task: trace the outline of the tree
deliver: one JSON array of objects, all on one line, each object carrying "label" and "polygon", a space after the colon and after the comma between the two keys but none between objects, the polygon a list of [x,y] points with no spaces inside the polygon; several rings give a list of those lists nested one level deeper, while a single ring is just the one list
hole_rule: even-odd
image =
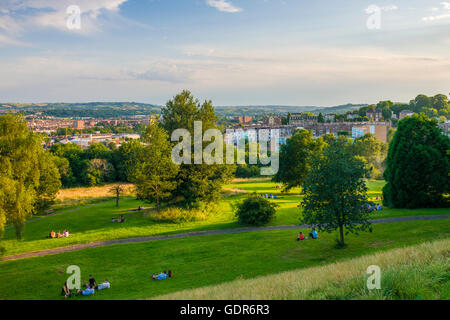
[{"label": "tree", "polygon": [[[177,184],[176,189],[172,192],[173,198],[181,198],[186,205],[194,205],[199,202],[217,202],[221,195],[222,185],[231,179],[235,170],[235,166],[223,164],[208,164],[203,162],[200,164],[194,164],[194,147],[192,144],[191,153],[191,164],[181,164],[176,178]],[[162,112],[163,120],[161,124],[170,137],[175,129],[185,129],[189,131],[191,137],[194,137],[194,121],[202,121],[202,133],[210,129],[216,129],[217,116],[211,101],[206,101],[202,104],[192,96],[190,92],[185,90],[166,103],[166,106],[162,108]],[[202,149],[203,150],[212,142],[203,142]]]},{"label": "tree", "polygon": [[322,113],[319,113],[318,118],[318,123],[324,123],[325,121],[324,117]]},{"label": "tree", "polygon": [[268,223],[272,220],[275,215],[278,205],[270,201],[255,194],[249,196],[243,201],[235,207],[235,213],[238,218],[239,224],[254,225],[260,226]]},{"label": "tree", "polygon": [[39,155],[39,184],[36,188],[36,210],[42,210],[48,208],[49,206],[54,200],[61,187],[61,176],[55,161],[57,157],[43,150]]},{"label": "tree", "polygon": [[125,189],[123,185],[119,183],[113,186],[109,189],[109,192],[113,193],[116,199],[116,207],[119,207],[119,203],[121,195],[124,193]]},{"label": "tree", "polygon": [[369,178],[382,178],[382,173],[384,170],[384,161],[386,157],[387,150],[387,146],[374,135],[369,133],[361,137],[355,139],[352,147],[356,155],[361,156],[367,163],[369,171]]},{"label": "tree", "polygon": [[384,199],[384,204],[390,207],[401,208],[415,208],[426,207],[449,206],[445,196],[450,190],[449,178],[448,173],[450,169],[450,156],[446,153],[450,148],[450,139],[442,133],[435,120],[431,120],[422,114],[402,119],[399,124],[389,148],[384,176],[387,183],[383,189]]},{"label": "tree", "polygon": [[289,190],[302,184],[310,168],[310,164],[311,156],[315,153],[320,152],[324,145],[322,138],[314,139],[311,131],[302,129],[294,133],[291,138],[287,139],[286,144],[281,145],[280,154],[280,163],[279,170],[273,179],[274,181],[284,183],[284,190]]},{"label": "tree", "polygon": [[323,154],[317,152],[312,159],[311,169],[308,173],[302,186],[304,194],[302,223],[318,226],[319,230],[329,232],[339,229],[340,240],[339,244],[344,247],[344,228],[346,233],[353,232],[357,234],[361,231],[367,230],[371,231],[368,215],[365,205],[367,201],[367,188],[363,179],[367,172],[363,161],[359,158],[354,156],[350,143],[346,138],[342,137],[324,148]]},{"label": "tree", "polygon": [[138,160],[142,151],[143,147],[140,141],[137,140],[133,140],[122,144],[118,149],[114,151],[113,155],[113,159],[117,173],[117,177],[118,181],[126,181],[131,182],[133,179],[132,174]]},{"label": "tree", "polygon": [[16,236],[20,240],[26,218],[34,212],[35,208],[37,188],[39,187],[40,175],[40,158],[44,150],[42,149],[40,137],[29,130],[23,117],[20,115],[7,114],[0,117],[0,208],[0,226],[5,220],[13,223],[16,229]]},{"label": "tree", "polygon": [[133,173],[134,180],[137,192],[139,198],[149,201],[155,201],[157,210],[160,211],[160,202],[171,197],[173,191],[177,186],[177,182],[176,178],[180,167],[174,163],[171,158],[171,144],[167,133],[164,129],[159,127],[158,123],[154,122],[147,127],[142,137],[145,146],[140,154]]}]

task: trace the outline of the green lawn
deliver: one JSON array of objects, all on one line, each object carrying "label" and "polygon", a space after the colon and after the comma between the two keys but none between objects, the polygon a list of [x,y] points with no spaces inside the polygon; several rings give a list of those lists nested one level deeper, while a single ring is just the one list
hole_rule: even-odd
[{"label": "green lawn", "polygon": [[[0,246],[5,247],[5,255],[11,255],[25,252],[34,251],[90,242],[135,237],[147,236],[215,229],[231,229],[239,226],[231,210],[230,204],[243,198],[246,193],[234,193],[226,195],[220,203],[217,214],[205,221],[178,224],[168,223],[158,223],[151,220],[146,213],[130,211],[145,203],[131,198],[122,200],[120,208],[116,208],[114,201],[104,202],[28,223],[25,229],[22,241],[15,241],[15,233],[12,228],[5,231],[4,239],[0,241]],[[280,205],[275,219],[269,225],[298,225],[301,210],[297,207],[301,200],[300,189],[293,189],[290,193],[286,194],[275,188],[276,184],[269,181],[247,181],[227,185],[226,189],[241,190],[245,192],[270,193],[277,194],[280,200],[272,200]],[[397,209],[386,209],[381,212],[374,213],[373,218],[444,214],[448,214],[448,209],[419,209],[415,210]],[[384,181],[368,181],[369,193],[370,197],[374,199],[381,195],[381,191]],[[59,239],[45,239],[50,230],[61,231],[67,228],[73,234],[71,237]],[[123,213],[126,219],[125,224],[111,223],[111,217],[117,217]]]},{"label": "green lawn", "polygon": [[[20,260],[0,262],[0,299],[58,299],[62,284],[68,276],[65,271],[69,265],[79,265],[85,282],[89,274],[93,274],[97,281],[103,281],[106,277],[112,284],[111,289],[95,293],[95,296],[79,298],[84,300],[99,299],[137,299],[154,297],[163,294],[231,281],[240,278],[246,279],[291,270],[326,264],[383,250],[420,243],[429,240],[448,238],[450,234],[450,220],[429,220],[380,224],[374,225],[374,233],[363,233],[358,236],[351,235],[346,238],[348,245],[345,249],[335,249],[336,234],[320,234],[320,240],[295,241],[298,230],[268,231],[196,237],[94,248],[48,256],[38,257]],[[151,279],[152,272],[158,272],[170,268],[174,273],[174,278],[164,281],[155,281]]]}]

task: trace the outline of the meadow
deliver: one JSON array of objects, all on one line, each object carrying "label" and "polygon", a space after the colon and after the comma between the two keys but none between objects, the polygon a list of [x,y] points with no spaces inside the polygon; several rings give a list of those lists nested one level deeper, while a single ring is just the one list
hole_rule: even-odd
[{"label": "meadow", "polygon": [[[192,232],[222,229],[231,229],[240,227],[232,211],[232,203],[242,200],[249,193],[255,192],[259,194],[272,193],[278,196],[279,200],[270,200],[279,204],[276,217],[269,225],[273,226],[296,225],[300,224],[301,210],[298,206],[302,199],[301,189],[294,189],[287,193],[275,188],[277,184],[267,180],[237,181],[225,186],[223,198],[219,204],[217,212],[206,220],[180,223],[160,222],[154,221],[150,216],[154,211],[153,206],[135,199],[129,194],[120,201],[120,207],[116,208],[114,199],[86,205],[84,204],[78,209],[72,207],[71,199],[68,195],[73,194],[74,200],[83,201],[81,195],[85,195],[89,201],[93,201],[92,194],[97,194],[102,200],[104,195],[97,190],[79,190],[66,192],[65,200],[70,209],[62,213],[27,223],[21,242],[16,240],[14,228],[7,229],[3,238],[0,243],[5,249],[4,256],[8,256],[26,252],[42,250],[92,242],[148,236],[166,235],[183,232]],[[447,209],[422,209],[414,210],[385,208],[382,212],[373,212],[373,219],[395,217],[437,215],[449,213]],[[369,197],[373,200],[380,196],[384,181],[368,181]],[[71,234],[70,238],[50,239],[46,238],[51,230],[62,231],[67,228]],[[126,219],[125,223],[112,223],[111,218],[117,218],[123,214]],[[138,211],[132,211],[142,205],[148,210]],[[103,187],[103,192],[109,188]]]},{"label": "meadow", "polygon": [[[336,246],[336,233],[320,234],[319,240],[295,241],[299,231],[308,232],[308,230],[278,230],[198,236],[138,243],[120,244],[10,261],[0,261],[0,299],[63,299],[59,295],[63,282],[67,279],[66,268],[70,265],[77,265],[81,268],[83,282],[91,273],[99,282],[107,279],[112,283],[111,289],[97,292],[94,296],[74,299],[148,299],[185,290],[189,290],[291,271],[326,265],[367,255],[441,239],[448,239],[450,232],[450,219],[439,220],[411,221],[375,224],[373,232],[346,236],[347,247],[339,250]],[[237,223],[231,208],[232,203],[243,199],[247,193],[277,193],[279,207],[276,218],[269,224],[273,226],[298,225],[302,210],[298,206],[302,197],[298,188],[287,194],[276,188],[276,184],[266,180],[244,181],[240,180],[225,186],[222,200],[219,205],[217,213],[206,220],[179,224],[156,222],[151,219],[153,207],[128,195],[120,201],[120,207],[116,209],[114,200],[100,202],[27,223],[22,241],[16,241],[14,229],[8,229],[0,244],[6,248],[6,255],[97,241],[208,230],[227,229],[242,227]],[[447,209],[428,209],[406,210],[385,209],[373,214],[373,218],[449,214]],[[381,195],[382,181],[368,181],[369,195],[374,200]],[[49,230],[61,231],[66,228],[73,233],[69,238],[55,239],[46,239]],[[175,276],[167,281],[155,281],[151,279],[152,273],[158,273],[171,268]],[[125,215],[126,223],[112,223],[110,218]],[[146,206],[146,211],[132,211],[140,206]],[[10,279],[15,279],[12,286]]]}]

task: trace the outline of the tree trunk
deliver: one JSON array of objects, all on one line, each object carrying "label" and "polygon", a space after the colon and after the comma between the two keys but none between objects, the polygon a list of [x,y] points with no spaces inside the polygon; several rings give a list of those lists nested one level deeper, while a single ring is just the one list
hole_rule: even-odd
[{"label": "tree trunk", "polygon": [[120,197],[119,194],[117,194],[116,199],[116,207],[119,207],[119,201]]},{"label": "tree trunk", "polygon": [[160,204],[159,197],[156,197],[156,204],[157,212],[160,212]]},{"label": "tree trunk", "polygon": [[345,245],[344,240],[344,234],[343,225],[341,225],[339,226],[340,234],[340,245],[343,246]]}]

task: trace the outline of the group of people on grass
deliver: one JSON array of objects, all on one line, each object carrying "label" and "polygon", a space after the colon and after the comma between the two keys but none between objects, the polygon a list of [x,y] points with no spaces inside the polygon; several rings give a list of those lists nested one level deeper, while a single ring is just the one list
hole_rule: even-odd
[{"label": "group of people on grass", "polygon": [[116,222],[122,223],[125,222],[125,219],[123,215],[121,215],[120,218],[116,219],[113,217],[112,220],[113,223]]},{"label": "group of people on grass", "polygon": [[378,204],[369,204],[369,203],[365,205],[366,207],[369,211],[370,212],[377,211],[381,211],[383,210],[381,205],[380,204],[376,205]]},{"label": "group of people on grass", "polygon": [[55,239],[53,238],[58,238],[69,237],[70,235],[70,234],[66,228],[63,233],[59,232],[58,230],[57,234],[54,230],[50,231],[48,238]]},{"label": "group of people on grass", "polygon": [[279,199],[277,195],[271,194],[265,193],[267,194],[262,194],[261,197],[268,199]]},{"label": "group of people on grass", "polygon": [[155,280],[165,280],[172,277],[172,271],[170,270],[166,271],[165,269],[164,271],[157,275],[153,273],[152,275],[152,279]]},{"label": "group of people on grass", "polygon": [[[314,227],[311,232],[309,234],[309,238],[312,239],[318,239],[318,233]],[[300,241],[308,239],[308,237],[305,237],[301,231],[298,236],[297,241]]]},{"label": "group of people on grass", "polygon": [[95,290],[101,290],[108,289],[110,288],[110,284],[106,278],[103,283],[97,284],[96,282],[92,275],[89,275],[89,281],[85,285],[85,290],[77,289],[75,294],[72,290],[68,288],[67,282],[64,283],[61,294],[65,298],[70,298],[76,296],[87,296],[95,294]]}]

